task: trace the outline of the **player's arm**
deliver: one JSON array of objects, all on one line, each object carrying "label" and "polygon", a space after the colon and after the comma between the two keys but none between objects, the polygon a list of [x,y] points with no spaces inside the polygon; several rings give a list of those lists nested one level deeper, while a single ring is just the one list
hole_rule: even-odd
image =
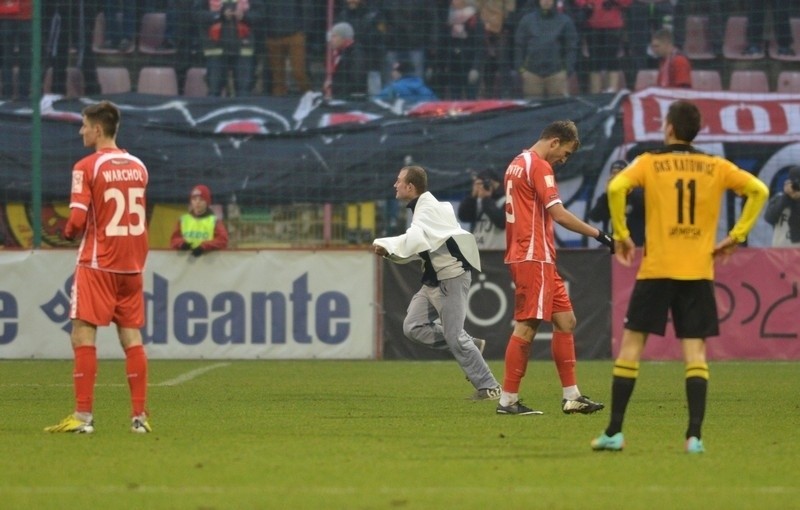
[{"label": "player's arm", "polygon": [[556,202],[547,209],[548,212],[556,223],[567,229],[585,236],[594,238],[599,242],[608,247],[611,253],[614,254],[614,243],[610,236],[606,233],[584,222],[565,208],[561,202]]},{"label": "player's arm", "polygon": [[610,218],[612,224],[613,238],[618,241],[622,241],[630,237],[630,232],[627,226],[625,213],[627,196],[630,190],[634,187],[634,183],[622,173],[616,176],[609,182],[607,192],[608,206]]},{"label": "player's arm", "polygon": [[741,194],[747,197],[746,202],[739,219],[734,226],[726,238],[719,242],[714,248],[713,255],[715,257],[721,256],[724,263],[738,245],[744,241],[757,220],[759,214],[769,196],[769,191],[766,185],[757,178],[753,177],[746,182]]},{"label": "player's arm", "polygon": [[742,192],[747,198],[740,217],[728,235],[739,243],[743,242],[748,234],[755,224],[761,211],[769,196],[769,192],[768,187],[759,179],[754,177],[748,180]]},{"label": "player's arm", "polygon": [[64,230],[63,235],[66,240],[73,240],[81,234],[86,227],[87,211],[81,204],[76,205],[71,203],[70,215]]}]

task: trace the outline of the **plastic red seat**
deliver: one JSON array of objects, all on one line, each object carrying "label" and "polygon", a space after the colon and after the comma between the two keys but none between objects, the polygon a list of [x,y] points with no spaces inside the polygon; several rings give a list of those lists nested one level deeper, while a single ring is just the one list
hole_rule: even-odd
[{"label": "plastic red seat", "polygon": [[764,51],[750,55],[745,55],[744,53],[749,44],[747,37],[747,29],[748,19],[743,16],[730,16],[727,21],[724,35],[723,46],[723,55],[726,59],[735,60],[757,60],[765,57]]},{"label": "plastic red seat", "polygon": [[769,55],[771,59],[782,61],[800,61],[800,18],[790,18],[790,24],[793,40],[791,48],[794,52],[794,55],[778,55],[778,46],[777,42],[774,38],[770,41],[769,48]]},{"label": "plastic red seat", "polygon": [[769,88],[768,77],[764,71],[756,70],[734,70],[731,75],[731,78],[728,90],[736,92],[745,92],[760,93],[769,92]]},{"label": "plastic red seat", "polygon": [[205,78],[206,74],[206,68],[200,67],[194,67],[187,70],[183,95],[190,97],[206,97],[208,94],[208,86]]},{"label": "plastic red seat", "polygon": [[131,45],[129,49],[124,52],[121,51],[117,48],[109,48],[105,47],[105,25],[106,25],[104,13],[100,12],[95,19],[95,22],[93,30],[93,35],[92,52],[100,54],[130,54],[134,52],[134,45]]},{"label": "plastic red seat", "polygon": [[177,73],[173,67],[143,67],[139,73],[137,85],[137,93],[160,95],[169,95],[174,96],[178,95]]},{"label": "plastic red seat", "polygon": [[782,71],[778,76],[776,91],[780,93],[795,93],[800,94],[800,71]]},{"label": "plastic red seat", "polygon": [[102,94],[110,94],[131,92],[131,80],[129,70],[125,67],[97,67],[97,74],[98,80]]},{"label": "plastic red seat", "polygon": [[690,60],[711,60],[716,58],[710,43],[708,22],[708,17],[704,16],[687,16],[685,29],[686,33],[683,47],[683,51]]},{"label": "plastic red seat", "polygon": [[716,91],[723,90],[720,73],[715,70],[692,70],[691,74],[692,82],[692,89],[697,90]]},{"label": "plastic red seat", "polygon": [[141,22],[141,27],[139,35],[139,52],[143,54],[160,54],[164,55],[177,53],[174,48],[166,49],[161,47],[165,40],[166,26],[166,13],[162,12],[152,12],[143,14]]}]

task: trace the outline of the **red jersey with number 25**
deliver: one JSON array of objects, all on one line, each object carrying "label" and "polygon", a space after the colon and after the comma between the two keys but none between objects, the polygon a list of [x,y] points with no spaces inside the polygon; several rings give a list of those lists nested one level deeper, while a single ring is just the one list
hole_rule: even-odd
[{"label": "red jersey with number 25", "polygon": [[556,253],[555,247],[553,221],[547,209],[555,204],[562,202],[558,193],[553,170],[550,164],[531,151],[524,151],[513,160],[506,170],[504,179],[506,195],[506,246],[505,263],[509,264],[524,261],[538,261],[546,263],[555,263]]},{"label": "red jersey with number 25", "polygon": [[72,173],[70,208],[81,208],[87,211],[86,225],[78,253],[78,264],[96,269],[119,273],[138,273],[143,271],[148,251],[145,192],[148,181],[148,172],[141,160],[121,149],[102,149],[79,161],[75,166]]}]

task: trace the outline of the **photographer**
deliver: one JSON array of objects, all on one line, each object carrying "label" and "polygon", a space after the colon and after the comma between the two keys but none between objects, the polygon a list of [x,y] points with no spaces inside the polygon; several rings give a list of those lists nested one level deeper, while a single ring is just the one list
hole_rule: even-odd
[{"label": "photographer", "polygon": [[473,176],[471,195],[462,200],[458,209],[458,217],[460,221],[471,223],[471,231],[475,237],[479,250],[505,250],[505,193],[498,176],[491,170],[487,169]]},{"label": "photographer", "polygon": [[771,198],[765,210],[764,219],[774,227],[773,240],[773,247],[800,247],[800,166],[791,166],[788,171],[788,177],[784,183],[783,192],[777,194]]}]

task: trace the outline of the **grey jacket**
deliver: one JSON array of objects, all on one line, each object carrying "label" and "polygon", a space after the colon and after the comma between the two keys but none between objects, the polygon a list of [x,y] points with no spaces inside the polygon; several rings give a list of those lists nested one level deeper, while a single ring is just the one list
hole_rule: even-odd
[{"label": "grey jacket", "polygon": [[553,10],[544,13],[538,8],[523,17],[518,24],[515,35],[515,69],[524,69],[532,73],[545,77],[564,70],[569,74],[574,73],[577,56],[579,38],[574,23],[570,17]]}]

